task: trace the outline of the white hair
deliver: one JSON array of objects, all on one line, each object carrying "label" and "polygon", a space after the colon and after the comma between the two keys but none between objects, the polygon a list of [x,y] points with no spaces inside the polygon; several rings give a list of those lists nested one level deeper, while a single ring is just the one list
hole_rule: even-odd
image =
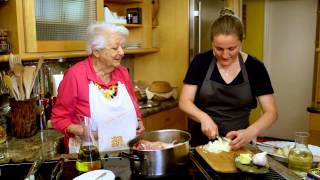
[{"label": "white hair", "polygon": [[103,22],[104,23],[96,23],[89,26],[88,30],[88,34],[87,45],[86,50],[88,55],[91,55],[94,47],[98,49],[102,49],[106,47],[109,39],[113,37],[107,37],[103,36],[103,34],[105,31],[109,31],[118,33],[122,36],[126,38],[129,36],[129,32],[128,29],[121,25],[117,25]]}]

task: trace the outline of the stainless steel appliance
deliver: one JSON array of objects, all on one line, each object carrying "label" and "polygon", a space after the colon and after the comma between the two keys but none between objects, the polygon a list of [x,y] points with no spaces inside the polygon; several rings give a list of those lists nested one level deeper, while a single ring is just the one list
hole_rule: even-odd
[{"label": "stainless steel appliance", "polygon": [[224,8],[224,1],[222,0],[189,0],[189,54],[190,63],[194,56],[200,52],[205,51],[211,49],[210,31],[210,27],[212,23],[219,15],[220,10]]}]

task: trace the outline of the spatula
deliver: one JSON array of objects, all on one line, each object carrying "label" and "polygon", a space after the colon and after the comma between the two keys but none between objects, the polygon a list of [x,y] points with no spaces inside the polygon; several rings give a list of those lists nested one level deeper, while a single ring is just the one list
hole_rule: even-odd
[{"label": "spatula", "polygon": [[17,97],[17,100],[21,100],[21,98],[19,90],[17,81],[16,76],[14,76],[14,75],[10,77],[11,79],[13,90],[14,90]]},{"label": "spatula", "polygon": [[20,94],[20,100],[24,100],[25,98],[25,96],[23,84],[23,76],[24,68],[22,64],[15,64],[13,68],[13,70],[17,80],[19,92]]},{"label": "spatula", "polygon": [[23,78],[23,82],[25,89],[25,91],[26,99],[30,99],[30,95],[32,90],[32,82],[34,77],[35,67],[31,66],[26,66],[24,67]]}]

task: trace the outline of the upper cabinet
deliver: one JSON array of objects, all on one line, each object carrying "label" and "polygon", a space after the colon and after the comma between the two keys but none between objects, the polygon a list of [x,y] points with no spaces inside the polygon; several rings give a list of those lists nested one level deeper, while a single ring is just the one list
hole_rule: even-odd
[{"label": "upper cabinet", "polygon": [[41,0],[11,0],[0,5],[0,12],[1,28],[8,29],[9,35],[9,40],[11,44],[12,52],[15,54],[49,52],[85,50],[85,38],[88,25],[93,22],[103,20],[103,0],[79,0],[75,1],[69,0],[57,0],[53,1]]},{"label": "upper cabinet", "polygon": [[[129,29],[130,33],[128,41],[128,48],[134,51],[141,51],[149,49],[152,50],[153,46],[153,32],[154,32],[152,24],[152,17],[153,4],[157,1],[153,0],[105,0],[104,3],[105,7],[105,11],[109,11],[113,14],[117,14],[118,17],[125,17],[126,21],[124,25]],[[111,20],[107,14],[104,19],[108,22],[112,22],[116,23],[118,22]],[[132,45],[132,47],[129,46]]]},{"label": "upper cabinet", "polygon": [[[126,16],[128,8],[140,8],[141,24],[123,24],[129,29],[130,33],[128,43],[131,44],[140,44],[139,48],[133,47],[125,50],[125,54],[133,54],[157,52],[159,48],[152,48],[152,34],[153,30],[152,25],[152,0],[76,0],[56,0],[52,1],[44,0],[11,0],[9,1],[0,3],[0,29],[4,29],[8,31],[8,40],[11,45],[11,51],[12,53],[21,55],[22,59],[31,59],[39,57],[39,53],[46,58],[61,57],[70,57],[85,56],[85,42],[87,34],[87,29],[90,24],[96,21],[105,21],[104,6],[108,7],[111,11],[115,12],[120,16]],[[0,55],[0,61],[7,61],[8,55]]]},{"label": "upper cabinet", "polygon": [[39,52],[62,51],[66,51],[85,50],[85,42],[87,34],[87,29],[89,25],[97,21],[103,20],[103,16],[99,16],[99,13],[103,7],[102,1],[96,0],[76,0],[78,1],[70,0],[57,0],[53,1],[41,0],[30,0],[26,1],[23,1],[23,14],[25,27],[24,31],[25,39],[25,48],[26,52]]},{"label": "upper cabinet", "polygon": [[[8,33],[7,41],[10,43],[11,53],[20,55],[23,60],[30,60],[39,58],[40,55],[46,58],[73,57],[85,56],[85,43],[87,27],[91,23],[97,21],[103,21],[104,17],[103,12],[103,8],[104,4],[103,0],[76,0],[57,0],[53,1],[41,0],[10,0],[6,2],[0,2],[0,29],[5,29]],[[0,56],[0,62],[8,60],[9,55],[2,53]]]}]

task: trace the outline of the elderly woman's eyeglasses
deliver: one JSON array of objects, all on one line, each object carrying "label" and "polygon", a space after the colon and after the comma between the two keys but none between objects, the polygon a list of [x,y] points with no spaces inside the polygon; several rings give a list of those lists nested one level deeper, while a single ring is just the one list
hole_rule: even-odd
[{"label": "elderly woman's eyeglasses", "polygon": [[119,46],[115,47],[107,47],[104,49],[115,51],[124,50],[125,46]]},{"label": "elderly woman's eyeglasses", "polygon": [[106,50],[113,53],[119,53],[124,51],[124,46],[119,46],[115,47],[108,47],[96,49],[99,51],[102,52],[105,50]]}]

